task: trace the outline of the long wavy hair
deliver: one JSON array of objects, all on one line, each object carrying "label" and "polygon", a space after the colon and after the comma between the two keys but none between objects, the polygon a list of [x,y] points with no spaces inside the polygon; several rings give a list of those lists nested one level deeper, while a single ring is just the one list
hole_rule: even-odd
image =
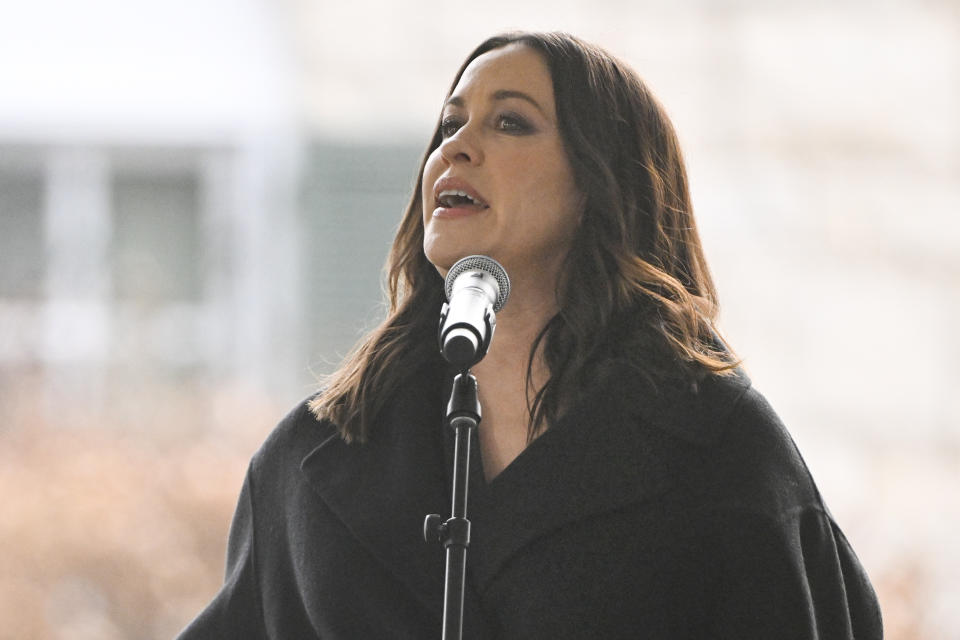
[{"label": "long wavy hair", "polygon": [[[559,311],[543,328],[531,349],[527,372],[529,384],[535,356],[540,349],[550,376],[544,385],[528,395],[530,439],[549,426],[612,361],[626,362],[650,380],[669,378],[695,381],[707,375],[729,373],[739,364],[716,330],[717,297],[695,224],[684,162],[675,131],[663,108],[632,69],[601,49],[568,34],[519,32],[496,35],[478,46],[464,62],[450,87],[449,98],[469,62],[486,52],[515,42],[541,53],[551,74],[560,131],[579,190],[586,195],[584,215],[561,272],[557,293]],[[444,299],[442,278],[424,255],[421,190],[425,161],[442,141],[439,124],[421,161],[417,181],[401,221],[386,264],[388,317],[359,343],[309,405],[318,418],[332,420],[345,440],[363,442],[373,433],[377,417],[411,371],[423,366],[443,367],[436,341],[437,314]]]}]

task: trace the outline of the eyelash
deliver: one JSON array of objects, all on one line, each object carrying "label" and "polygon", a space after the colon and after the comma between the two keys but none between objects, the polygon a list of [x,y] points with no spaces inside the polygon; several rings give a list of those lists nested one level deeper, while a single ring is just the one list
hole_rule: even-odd
[{"label": "eyelash", "polygon": [[441,121],[439,128],[442,138],[445,139],[454,134],[461,125],[459,119],[452,117],[444,117]]},{"label": "eyelash", "polygon": [[[513,114],[501,114],[496,116],[496,129],[510,134],[519,135],[525,134],[529,132],[531,128],[524,118]],[[439,128],[442,138],[445,139],[453,135],[464,124],[460,118],[453,116],[447,116],[442,119]]]}]

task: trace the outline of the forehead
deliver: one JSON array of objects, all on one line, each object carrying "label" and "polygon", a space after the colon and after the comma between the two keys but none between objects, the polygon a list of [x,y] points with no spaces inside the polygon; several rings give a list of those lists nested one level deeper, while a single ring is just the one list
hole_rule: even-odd
[{"label": "forehead", "polygon": [[514,43],[487,52],[474,59],[465,69],[453,92],[452,97],[468,98],[475,92],[484,93],[505,89],[521,91],[530,95],[552,110],[554,102],[552,80],[546,63],[541,55],[535,50],[520,44]]}]

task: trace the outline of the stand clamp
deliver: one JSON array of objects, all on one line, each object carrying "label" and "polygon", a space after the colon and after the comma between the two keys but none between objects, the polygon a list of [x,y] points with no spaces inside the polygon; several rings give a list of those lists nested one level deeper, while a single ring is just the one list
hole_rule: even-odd
[{"label": "stand clamp", "polygon": [[454,545],[467,548],[470,543],[471,522],[467,519],[452,517],[444,521],[439,514],[431,514],[425,517],[424,526],[424,538],[426,542],[440,542],[445,548]]}]

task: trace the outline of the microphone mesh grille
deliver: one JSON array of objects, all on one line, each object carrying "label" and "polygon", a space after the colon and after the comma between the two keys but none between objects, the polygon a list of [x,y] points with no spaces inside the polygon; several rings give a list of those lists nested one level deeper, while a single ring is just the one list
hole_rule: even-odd
[{"label": "microphone mesh grille", "polygon": [[497,282],[499,294],[493,307],[494,312],[499,312],[505,304],[509,296],[510,290],[510,281],[504,268],[495,260],[487,256],[479,255],[471,255],[461,259],[452,266],[445,279],[445,294],[449,302],[454,282],[459,275],[467,271],[481,271],[493,277]]}]

